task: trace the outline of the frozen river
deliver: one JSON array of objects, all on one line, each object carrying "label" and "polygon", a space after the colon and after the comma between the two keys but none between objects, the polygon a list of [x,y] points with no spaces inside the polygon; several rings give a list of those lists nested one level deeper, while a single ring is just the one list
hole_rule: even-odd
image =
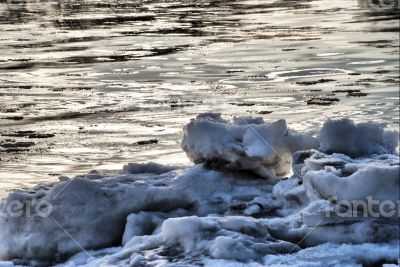
[{"label": "frozen river", "polygon": [[348,117],[358,122],[368,120],[385,123],[392,129],[399,127],[398,106],[399,98],[399,20],[398,9],[392,8],[389,2],[342,0],[290,1],[131,1],[33,1],[1,0],[0,8],[0,195],[15,188],[28,187],[42,181],[56,181],[59,175],[72,176],[94,170],[120,169],[124,163],[154,161],[159,163],[184,165],[190,163],[181,149],[182,126],[199,113],[209,111],[220,112],[225,116],[262,116],[266,120],[286,119],[294,129],[309,129],[317,126],[329,117]]}]

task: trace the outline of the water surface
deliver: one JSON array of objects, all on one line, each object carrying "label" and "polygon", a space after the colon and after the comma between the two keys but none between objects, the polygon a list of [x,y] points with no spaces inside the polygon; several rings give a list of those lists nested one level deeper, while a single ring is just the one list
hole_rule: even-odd
[{"label": "water surface", "polygon": [[189,164],[180,147],[183,126],[198,113],[208,111],[220,112],[227,116],[263,116],[266,121],[285,118],[291,127],[300,130],[316,127],[329,117],[349,117],[357,121],[371,120],[385,123],[391,128],[399,128],[398,108],[399,58],[399,10],[390,3],[383,7],[377,2],[347,0],[339,1],[318,0],[258,1],[153,1],[96,1],[86,0],[76,1],[2,0],[0,4],[0,180],[1,195],[8,190],[30,186],[39,182],[57,181],[59,175],[74,176],[91,170],[119,169],[124,163],[153,161],[169,164]]}]

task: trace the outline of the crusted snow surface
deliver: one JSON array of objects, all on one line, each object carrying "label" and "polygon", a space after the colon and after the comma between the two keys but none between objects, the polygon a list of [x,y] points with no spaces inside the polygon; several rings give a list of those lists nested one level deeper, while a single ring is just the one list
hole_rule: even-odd
[{"label": "crusted snow surface", "polygon": [[387,154],[394,153],[398,145],[398,132],[385,130],[384,125],[368,122],[356,124],[348,118],[344,118],[339,120],[327,120],[324,124],[320,132],[320,150],[331,153],[336,152],[343,153],[353,157],[374,154]]},{"label": "crusted snow surface", "polygon": [[212,166],[221,166],[227,168],[249,170],[253,171],[259,175],[267,178],[284,177],[288,176],[291,172],[292,155],[295,151],[305,149],[317,148],[319,143],[317,139],[310,134],[300,134],[293,132],[288,129],[284,120],[268,123],[264,122],[262,118],[254,118],[248,117],[238,118],[234,118],[232,123],[221,118],[220,114],[209,113],[200,115],[185,126],[182,147],[190,159],[195,163],[207,163]]},{"label": "crusted snow surface", "polygon": [[[394,264],[399,256],[399,238],[398,211],[388,216],[375,216],[360,209],[361,205],[345,207],[340,206],[343,201],[366,201],[370,199],[395,202],[399,200],[399,156],[395,154],[397,142],[392,133],[373,123],[356,124],[343,120],[326,122],[321,131],[312,133],[296,133],[288,129],[284,121],[265,123],[261,118],[235,118],[231,122],[214,113],[200,114],[185,127],[182,147],[197,165],[184,167],[166,166],[154,163],[126,165],[120,173],[104,175],[95,172],[72,179],[64,177],[58,183],[38,186],[29,190],[18,190],[11,193],[0,204],[3,212],[8,209],[7,203],[23,202],[23,216],[0,216],[0,266],[43,266],[56,265],[60,267],[93,266],[313,266],[377,266]],[[363,145],[371,147],[346,150],[336,142],[341,133],[361,129],[364,133]],[[51,203],[46,217],[33,212],[44,203]],[[337,134],[326,133],[332,126]],[[371,211],[377,213],[380,207],[372,206]]]}]

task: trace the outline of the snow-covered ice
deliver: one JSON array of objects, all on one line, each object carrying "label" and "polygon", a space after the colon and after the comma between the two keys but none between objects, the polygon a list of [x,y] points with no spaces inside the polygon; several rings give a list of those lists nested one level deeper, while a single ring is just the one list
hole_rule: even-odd
[{"label": "snow-covered ice", "polygon": [[182,147],[190,159],[195,163],[206,163],[213,166],[220,166],[225,168],[247,170],[253,171],[259,175],[267,178],[286,177],[291,174],[292,155],[295,151],[314,148],[318,148],[318,140],[309,133],[299,134],[288,130],[285,120],[281,120],[270,123],[265,123],[262,118],[253,118],[249,117],[239,118],[234,118],[232,124],[222,118],[219,114],[210,113],[200,114],[200,115],[185,126]]},{"label": "snow-covered ice", "polygon": [[[355,266],[383,264],[394,264],[399,256],[399,240],[398,210],[390,216],[372,216],[381,211],[378,206],[372,206],[372,213],[364,214],[360,206],[347,208],[343,213],[351,211],[353,216],[342,216],[340,203],[373,199],[377,201],[399,204],[399,178],[398,133],[385,130],[383,126],[371,122],[358,124],[346,119],[327,121],[319,131],[299,133],[288,128],[285,121],[265,122],[260,118],[235,118],[231,121],[222,118],[219,113],[201,114],[185,126],[182,147],[195,165],[182,167],[156,164],[128,164],[118,173],[106,175],[94,172],[75,178],[61,177],[58,183],[12,192],[1,202],[0,233],[0,266],[27,265],[56,265],[65,267],[84,266],[168,266],[186,265],[225,266]],[[8,203],[23,203],[22,216],[6,216]],[[43,203],[51,203],[44,212],[49,216],[41,216],[33,211],[40,209]]]},{"label": "snow-covered ice", "polygon": [[382,154],[395,153],[396,148],[398,145],[398,132],[392,131],[385,131],[383,125],[369,122],[356,124],[349,119],[345,118],[338,120],[327,120],[324,124],[320,132],[320,150],[326,152],[336,152],[343,153],[350,156],[359,156],[375,154]]}]

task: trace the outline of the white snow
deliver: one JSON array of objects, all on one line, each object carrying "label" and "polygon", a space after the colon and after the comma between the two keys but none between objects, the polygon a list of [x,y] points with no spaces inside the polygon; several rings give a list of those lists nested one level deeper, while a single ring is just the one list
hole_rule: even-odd
[{"label": "white snow", "polygon": [[222,119],[219,114],[206,113],[208,114],[202,114],[185,126],[182,147],[190,159],[195,163],[206,163],[212,166],[219,166],[231,169],[250,170],[261,176],[269,178],[284,177],[288,176],[291,172],[292,154],[297,150],[314,148],[318,148],[318,141],[309,134],[302,135],[290,132],[284,120],[280,120],[272,123],[264,123],[263,118],[234,118],[232,123]]},{"label": "white snow", "polygon": [[[303,175],[308,185],[314,188],[320,195],[325,197],[326,199],[333,196],[337,197],[337,200],[367,200],[367,197],[371,197],[376,200],[388,200],[395,201],[400,199],[399,185],[399,173],[400,171],[398,157],[391,155],[387,155],[373,156],[365,160],[353,160],[341,154],[334,154],[316,158],[312,157],[306,161],[306,166],[303,170]],[[311,193],[315,192],[311,189]]]},{"label": "white snow", "polygon": [[133,174],[149,173],[158,174],[166,173],[180,168],[176,166],[168,166],[159,164],[159,163],[150,162],[148,163],[129,163],[123,166],[123,171]]},{"label": "white snow", "polygon": [[324,124],[320,132],[320,150],[329,153],[335,152],[342,153],[352,156],[358,156],[376,154],[387,154],[394,153],[398,145],[398,132],[390,131],[385,131],[383,125],[371,122],[355,124],[349,119],[345,118],[338,120],[327,120]]},{"label": "white snow", "polygon": [[[371,197],[377,201],[399,201],[399,156],[395,154],[397,143],[397,133],[385,131],[382,126],[372,123],[355,124],[349,120],[327,121],[320,132],[297,133],[287,128],[285,121],[265,122],[259,118],[235,118],[231,122],[214,113],[200,114],[185,127],[182,147],[196,165],[183,167],[165,166],[156,163],[140,164],[127,164],[120,173],[113,175],[94,173],[72,179],[62,178],[58,183],[38,186],[29,190],[18,190],[9,194],[0,204],[1,211],[7,211],[7,202],[20,201],[24,207],[22,216],[0,216],[0,261],[0,266],[41,263],[47,266],[61,261],[58,267],[92,266],[139,266],[148,264],[156,266],[197,265],[214,266],[360,266],[381,263],[394,264],[398,258],[399,238],[398,212],[388,218],[365,216],[356,209],[356,216],[339,216],[337,210],[339,201],[364,201]],[[44,203],[51,203],[50,217],[42,217],[32,211]],[[351,138],[343,145],[339,142],[344,136]],[[373,206],[375,212],[380,210]]]},{"label": "white snow", "polygon": [[358,245],[344,244],[333,244],[329,243],[310,248],[305,249],[293,254],[287,255],[269,255],[265,257],[265,265],[273,267],[276,266],[289,266],[298,267],[313,266],[317,267],[326,266],[333,266],[337,267],[348,266],[363,266],[362,264],[367,265],[382,261],[389,261],[396,262],[399,256],[399,251],[400,247],[398,242],[390,242],[386,244],[379,244],[367,243]]}]

